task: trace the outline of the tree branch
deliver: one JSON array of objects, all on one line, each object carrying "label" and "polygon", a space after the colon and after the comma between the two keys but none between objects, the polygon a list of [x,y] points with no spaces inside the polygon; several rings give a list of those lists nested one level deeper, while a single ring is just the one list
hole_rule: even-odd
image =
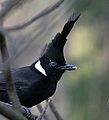
[{"label": "tree branch", "polygon": [[59,113],[58,112],[55,106],[54,105],[53,101],[52,100],[49,102],[49,106],[52,112],[56,118],[58,120],[63,120]]},{"label": "tree branch", "polygon": [[[9,118],[13,120],[22,120],[20,114],[18,113],[17,115],[16,112],[12,109],[12,105],[11,105],[7,103],[1,102],[0,100],[0,113],[1,113],[8,118]],[[21,111],[25,117],[29,120],[35,120],[39,117],[32,114],[30,109],[24,106],[21,106]],[[20,117],[21,118],[18,117],[19,115]],[[24,118],[23,120],[25,120]]]},{"label": "tree branch", "polygon": [[[7,34],[5,30],[2,28],[0,28],[0,45],[2,60],[4,65],[4,69],[3,70],[4,76],[6,80],[6,84],[8,96],[10,100],[11,104],[12,102],[12,107],[14,110],[15,112],[16,110],[16,115],[18,114],[19,117],[18,118],[20,117],[20,120],[26,120],[26,118],[24,118],[24,117],[21,113],[21,106],[18,96],[17,97],[15,86],[14,86],[11,73],[9,61],[8,58],[9,60],[9,56],[6,44],[6,38]],[[11,115],[10,116],[11,118]]]},{"label": "tree branch", "polygon": [[9,59],[8,48],[7,50],[6,39],[7,34],[6,31],[2,28],[0,28],[0,43],[1,55],[4,66],[3,73],[6,80],[7,90],[8,96],[10,100],[10,101],[12,104],[14,109],[18,111],[20,111],[21,105],[17,95],[16,92],[15,86],[14,86],[11,73]]},{"label": "tree branch", "polygon": [[[38,103],[37,108],[41,114],[43,112],[43,108],[41,104],[39,104]],[[44,120],[49,120],[49,119],[46,113],[43,115]]]},{"label": "tree branch", "polygon": [[40,116],[39,115],[38,120],[42,120],[43,117],[46,112],[47,109],[51,100],[51,98],[47,99],[49,100],[45,100],[47,101],[45,107],[42,112]]},{"label": "tree branch", "polygon": [[[12,109],[12,105],[10,105],[6,103],[0,101],[0,113],[6,117],[12,120],[28,120],[20,114],[21,113],[16,112]],[[24,111],[22,108],[22,113]]]},{"label": "tree branch", "polygon": [[8,31],[19,30],[29,26],[30,25],[34,22],[42,17],[47,15],[52,12],[56,9],[62,4],[64,0],[59,0],[59,1],[46,8],[38,14],[26,22],[25,22],[21,24],[15,25],[16,26],[6,27],[6,28]]},{"label": "tree branch", "polygon": [[21,2],[25,0],[6,0],[5,2],[1,3],[1,8],[0,15],[0,19],[6,16],[14,6],[19,5],[17,4]]}]

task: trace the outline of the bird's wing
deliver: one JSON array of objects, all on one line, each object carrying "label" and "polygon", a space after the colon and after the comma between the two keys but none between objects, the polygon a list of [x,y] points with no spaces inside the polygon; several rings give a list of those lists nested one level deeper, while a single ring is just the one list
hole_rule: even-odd
[{"label": "bird's wing", "polygon": [[[19,79],[21,80],[18,79],[12,82],[15,84],[16,90],[20,90],[21,89],[23,90],[26,89],[24,90],[28,89],[28,88],[30,84],[26,81]],[[7,91],[6,88],[6,81],[3,79],[0,79],[0,92],[6,92]],[[0,77],[1,78],[1,75]]]},{"label": "bird's wing", "polygon": [[[28,89],[28,88],[32,82],[30,79],[36,79],[32,76],[34,76],[29,68],[30,67],[24,67],[26,68],[21,68],[16,70],[12,70],[12,74],[13,82],[14,83],[17,90],[23,89],[21,90],[27,89]],[[0,91],[6,91],[6,79],[5,81],[3,73],[0,73]]]},{"label": "bird's wing", "polygon": [[[13,84],[14,82],[17,91],[26,91],[32,86],[30,85],[34,85],[35,83],[35,85],[42,84],[41,82],[40,84],[42,77],[40,75],[34,72],[29,68],[31,67],[22,67],[24,68],[15,69],[17,70],[12,70]],[[6,91],[6,82],[2,73],[0,75],[0,91]],[[40,89],[39,88],[38,85],[36,88]]]}]

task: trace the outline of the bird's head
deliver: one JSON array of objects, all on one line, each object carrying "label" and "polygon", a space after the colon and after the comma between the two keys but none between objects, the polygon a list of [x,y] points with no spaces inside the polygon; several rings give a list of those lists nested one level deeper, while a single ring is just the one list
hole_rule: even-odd
[{"label": "bird's head", "polygon": [[67,23],[65,25],[61,33],[58,33],[51,42],[52,43],[49,43],[46,47],[45,51],[44,51],[42,56],[41,56],[39,60],[40,60],[40,63],[44,70],[45,70],[46,74],[50,76],[50,75],[53,76],[53,75],[56,76],[57,76],[57,75],[61,77],[61,76],[64,72],[66,70],[75,70],[78,68],[75,65],[71,64],[67,64],[65,59],[63,51],[65,44],[67,40],[66,38],[69,33],[71,30],[74,24],[79,17],[81,15],[77,13],[74,13],[69,19]]}]

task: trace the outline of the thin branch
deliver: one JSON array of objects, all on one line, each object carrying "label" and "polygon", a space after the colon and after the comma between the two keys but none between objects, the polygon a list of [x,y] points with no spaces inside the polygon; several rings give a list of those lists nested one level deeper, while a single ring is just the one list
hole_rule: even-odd
[{"label": "thin branch", "polygon": [[[28,120],[26,119],[31,120],[36,120],[37,118],[37,116],[34,116],[28,108],[21,106],[18,96],[17,96],[15,87],[13,83],[11,73],[9,61],[9,56],[6,44],[6,35],[7,37],[6,31],[2,28],[0,28],[0,46],[2,58],[2,60],[4,64],[4,71],[3,69],[4,76],[6,80],[7,86],[7,90],[10,100],[12,104],[12,105],[6,103],[0,102],[0,113],[1,113],[7,117],[10,118],[12,118],[12,120]],[[23,114],[24,116],[21,115]],[[13,108],[15,109],[12,109]],[[19,112],[16,112],[17,111]]]},{"label": "thin branch", "polygon": [[58,120],[63,120],[59,113],[54,105],[54,104],[52,100],[49,102],[49,106],[52,112],[56,118]]},{"label": "thin branch", "polygon": [[[28,120],[20,114],[21,113],[16,112],[12,109],[12,105],[5,103],[0,101],[0,113],[6,117],[12,120]],[[24,109],[22,107],[22,113],[24,113]],[[32,120],[32,119],[31,118],[31,120]]]},{"label": "thin branch", "polygon": [[[0,101],[0,108],[3,108],[1,109],[0,109],[0,113],[4,114],[12,114],[11,118],[13,115],[14,117],[13,113],[14,115],[13,111],[12,106],[13,105],[6,103]],[[21,106],[21,111],[25,117],[29,120],[36,120],[38,116],[36,116],[32,114],[30,109],[24,106]],[[16,114],[15,112],[15,117],[17,117],[18,118]],[[6,111],[5,108],[8,108]],[[9,112],[8,110],[9,108]],[[9,113],[7,113],[7,112],[8,112]],[[11,112],[12,113],[10,113],[10,112]],[[10,117],[11,116],[9,116],[9,117]],[[8,116],[8,115],[7,115],[7,116]]]},{"label": "thin branch", "polygon": [[0,4],[1,6],[0,15],[0,19],[6,16],[10,11],[13,7],[17,5],[23,1],[25,0],[6,0],[6,1]]},{"label": "thin branch", "polygon": [[14,59],[14,60],[20,56],[25,50],[27,48],[31,45],[29,44],[33,44],[31,43],[33,42],[37,39],[36,38],[38,39],[40,37],[41,33],[44,33],[43,30],[44,32],[44,29],[40,29],[38,32],[38,34],[37,32],[34,36],[33,35],[31,39],[27,39],[30,40],[26,43],[28,44],[24,44],[26,45],[22,48],[20,48],[20,49],[15,55],[10,58],[10,60]]},{"label": "thin branch", "polygon": [[51,100],[51,98],[49,98],[46,103],[45,107],[42,112],[40,116],[39,116],[37,120],[42,120],[43,117],[46,112],[47,109]]},{"label": "thin branch", "polygon": [[107,106],[108,112],[109,110],[109,100],[108,98]]},{"label": "thin branch", "polygon": [[20,112],[21,105],[18,97],[16,93],[16,90],[14,85],[13,82],[10,68],[9,57],[8,51],[6,43],[6,38],[7,34],[5,30],[2,28],[0,28],[0,43],[1,55],[4,66],[3,72],[4,74],[4,76],[6,80],[7,90],[8,96],[10,100],[10,101],[12,104],[14,109]]},{"label": "thin branch", "polygon": [[6,29],[10,31],[23,29],[23,28],[27,27],[37,20],[44,16],[45,16],[52,12],[56,9],[62,4],[64,0],[59,0],[59,1],[46,8],[38,14],[26,22],[21,24],[16,25],[11,27],[6,27]]},{"label": "thin branch", "polygon": [[[43,108],[41,104],[39,104],[38,103],[37,108],[41,114],[43,112]],[[49,119],[46,113],[43,115],[44,120],[49,120]]]}]

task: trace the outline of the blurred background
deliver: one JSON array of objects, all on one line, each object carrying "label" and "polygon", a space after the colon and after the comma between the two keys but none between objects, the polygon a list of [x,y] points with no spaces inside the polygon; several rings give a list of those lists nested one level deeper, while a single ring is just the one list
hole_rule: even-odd
[{"label": "blurred background", "polygon": [[[61,31],[65,23],[68,19],[71,14],[76,11],[81,13],[81,17],[79,19],[76,23],[68,38],[68,40],[64,50],[65,57],[67,61],[75,64],[78,68],[76,71],[66,72],[63,76],[59,82],[57,90],[53,98],[55,104],[59,112],[64,120],[109,120],[109,112],[107,109],[107,103],[109,96],[109,36],[109,14],[108,10],[109,6],[109,1],[107,0],[64,0],[63,4],[58,8],[47,16],[43,17],[32,24],[27,28],[15,31],[9,32],[10,38],[8,41],[8,45],[11,58],[12,68],[16,68],[32,64],[36,60],[37,60],[40,55],[42,49],[46,43],[51,41],[55,37],[56,33]],[[47,1],[40,0],[34,1],[36,0],[28,0],[21,5],[17,6],[18,8],[11,11],[5,20],[4,25],[7,26],[11,26],[22,23],[26,21],[34,16],[48,6],[57,1],[52,0],[45,0]],[[47,113],[51,119],[54,119],[49,110],[48,109]],[[1,61],[0,63],[1,69],[2,67]],[[5,0],[0,0],[1,2]]]}]

